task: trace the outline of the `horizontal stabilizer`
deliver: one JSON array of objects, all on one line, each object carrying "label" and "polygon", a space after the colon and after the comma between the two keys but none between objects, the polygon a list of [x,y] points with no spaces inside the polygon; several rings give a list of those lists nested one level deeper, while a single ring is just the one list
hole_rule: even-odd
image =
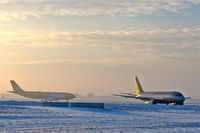
[{"label": "horizontal stabilizer", "polygon": [[6,92],[13,93],[14,93],[14,91],[8,91]]},{"label": "horizontal stabilizer", "polygon": [[121,94],[130,95],[134,95],[131,93],[119,93]]},{"label": "horizontal stabilizer", "polygon": [[117,94],[111,94],[114,96],[119,96],[127,98],[138,98],[132,95]]}]

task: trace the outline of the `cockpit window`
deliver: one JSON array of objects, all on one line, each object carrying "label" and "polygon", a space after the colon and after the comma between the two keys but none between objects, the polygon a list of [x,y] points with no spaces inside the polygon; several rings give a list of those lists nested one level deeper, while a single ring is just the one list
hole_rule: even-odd
[{"label": "cockpit window", "polygon": [[180,93],[177,93],[176,96],[184,96]]}]

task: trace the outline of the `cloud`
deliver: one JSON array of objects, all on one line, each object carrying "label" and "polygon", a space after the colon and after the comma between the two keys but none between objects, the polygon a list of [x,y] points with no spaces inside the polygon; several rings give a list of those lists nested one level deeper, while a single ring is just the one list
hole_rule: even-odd
[{"label": "cloud", "polygon": [[200,35],[200,28],[195,28],[185,27],[183,28],[173,28],[169,29],[153,28],[146,28],[134,29],[115,31],[101,31],[99,30],[90,32],[88,31],[77,32],[55,31],[37,30],[31,29],[27,30],[7,31],[0,31],[0,40],[1,48],[5,47],[9,47],[14,49],[21,48],[36,48],[44,48],[47,50],[51,48],[64,49],[68,49],[78,47],[84,48],[86,52],[90,52],[91,47],[94,53],[102,54],[102,52],[109,51],[111,54],[116,55],[123,57],[129,57],[127,56],[136,57],[140,57],[145,58],[149,56],[153,56],[156,57],[161,56],[165,57],[187,58],[200,58],[200,46],[199,48],[200,41],[199,37]]},{"label": "cloud", "polygon": [[176,13],[181,13],[183,10],[188,9],[195,5],[200,5],[200,0],[169,0],[131,0],[109,0],[111,1],[105,0],[87,0],[83,1],[79,0],[42,0],[36,0],[32,1],[28,0],[2,0],[0,3],[0,20],[7,21],[14,19],[26,19],[29,17],[34,17],[36,18],[48,16],[135,16],[146,15],[159,14],[164,11]]},{"label": "cloud", "polygon": [[53,59],[43,60],[39,60],[23,61],[11,61],[10,63],[10,61],[3,64],[4,65],[38,65],[55,64],[85,64],[89,65],[87,64],[100,65],[107,65],[111,66],[116,65],[123,65],[134,64],[140,60],[135,60],[135,62],[130,62],[130,59],[124,58],[120,58],[116,59],[112,58],[104,58],[102,59],[59,59],[51,60]]}]

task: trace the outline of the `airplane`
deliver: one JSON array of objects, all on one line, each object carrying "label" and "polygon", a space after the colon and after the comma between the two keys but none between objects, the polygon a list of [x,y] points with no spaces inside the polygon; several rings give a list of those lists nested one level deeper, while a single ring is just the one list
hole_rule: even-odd
[{"label": "airplane", "polygon": [[48,92],[32,91],[26,91],[22,89],[21,88],[14,80],[12,80],[10,81],[13,89],[13,91],[8,91],[8,92],[20,95],[26,97],[36,99],[41,99],[43,101],[52,101],[65,100],[69,101],[67,100],[75,98],[75,95],[71,93],[55,92]]},{"label": "airplane", "polygon": [[191,98],[189,97],[185,98],[182,93],[175,91],[156,92],[145,92],[142,87],[137,76],[136,76],[134,80],[135,89],[134,93],[127,93],[113,94],[111,95],[118,96],[119,96],[127,98],[133,98],[138,99],[144,101],[144,103],[148,104],[152,104],[163,103],[168,105],[169,103],[173,103],[175,105],[183,105],[185,100]]}]

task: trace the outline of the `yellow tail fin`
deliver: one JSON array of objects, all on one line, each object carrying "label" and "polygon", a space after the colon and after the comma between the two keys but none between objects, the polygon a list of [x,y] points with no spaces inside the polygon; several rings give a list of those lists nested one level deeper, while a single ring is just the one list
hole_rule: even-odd
[{"label": "yellow tail fin", "polygon": [[141,93],[145,91],[143,90],[138,78],[137,79],[137,75],[134,80],[135,90],[133,94],[135,96],[139,95]]}]

